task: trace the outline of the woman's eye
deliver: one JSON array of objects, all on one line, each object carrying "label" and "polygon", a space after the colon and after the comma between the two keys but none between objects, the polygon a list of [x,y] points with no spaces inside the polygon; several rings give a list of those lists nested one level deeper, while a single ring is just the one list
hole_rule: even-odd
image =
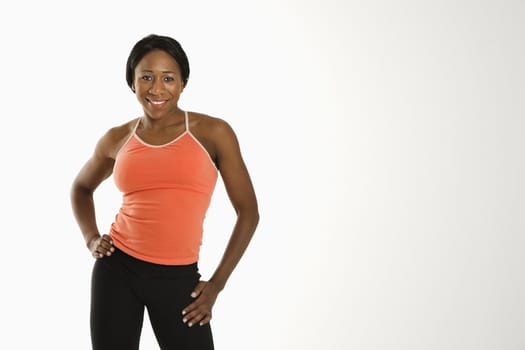
[{"label": "woman's eye", "polygon": [[150,81],[151,80],[151,76],[142,76],[142,80]]},{"label": "woman's eye", "polygon": [[174,81],[174,78],[172,77],[165,77],[164,80],[167,81]]}]

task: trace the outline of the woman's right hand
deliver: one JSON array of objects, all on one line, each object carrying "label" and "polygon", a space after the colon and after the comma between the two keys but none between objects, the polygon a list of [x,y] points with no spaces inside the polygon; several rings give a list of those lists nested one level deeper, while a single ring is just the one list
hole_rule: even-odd
[{"label": "woman's right hand", "polygon": [[89,241],[88,247],[94,258],[102,258],[105,256],[109,256],[116,250],[113,246],[113,242],[109,235],[105,234],[102,236],[96,236]]}]

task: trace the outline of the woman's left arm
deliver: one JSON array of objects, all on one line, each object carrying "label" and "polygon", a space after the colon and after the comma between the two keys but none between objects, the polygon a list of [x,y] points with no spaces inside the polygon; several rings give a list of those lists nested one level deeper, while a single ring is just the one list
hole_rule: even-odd
[{"label": "woman's left arm", "polygon": [[259,218],[257,200],[249,174],[242,157],[237,137],[231,127],[225,121],[217,120],[217,124],[214,130],[214,137],[216,149],[216,161],[228,195],[237,215],[237,219],[227,246],[220,263],[209,281],[200,281],[191,296],[197,299],[183,310],[183,321],[191,327],[198,323],[202,325],[208,323],[212,316],[211,311],[218,294],[225,286],[228,279],[246,250],[258,224]]}]

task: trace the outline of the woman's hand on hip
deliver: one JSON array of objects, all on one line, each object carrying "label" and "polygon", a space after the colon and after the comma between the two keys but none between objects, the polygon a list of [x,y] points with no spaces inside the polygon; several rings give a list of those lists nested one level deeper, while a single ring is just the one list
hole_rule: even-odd
[{"label": "woman's hand on hip", "polygon": [[89,243],[88,247],[94,258],[102,258],[105,256],[109,256],[113,253],[115,249],[113,246],[113,242],[109,235],[105,234],[106,235],[92,238]]},{"label": "woman's hand on hip", "polygon": [[185,323],[190,327],[197,324],[202,326],[208,323],[212,317],[212,309],[218,295],[219,290],[212,281],[199,281],[191,295],[196,300],[188,306],[182,311],[183,321]]}]

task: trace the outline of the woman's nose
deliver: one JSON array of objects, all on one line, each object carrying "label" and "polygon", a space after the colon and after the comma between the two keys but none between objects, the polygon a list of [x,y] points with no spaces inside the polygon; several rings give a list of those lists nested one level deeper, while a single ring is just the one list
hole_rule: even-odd
[{"label": "woman's nose", "polygon": [[155,95],[161,92],[163,88],[162,81],[160,80],[154,79],[152,82],[148,91],[148,93]]}]

